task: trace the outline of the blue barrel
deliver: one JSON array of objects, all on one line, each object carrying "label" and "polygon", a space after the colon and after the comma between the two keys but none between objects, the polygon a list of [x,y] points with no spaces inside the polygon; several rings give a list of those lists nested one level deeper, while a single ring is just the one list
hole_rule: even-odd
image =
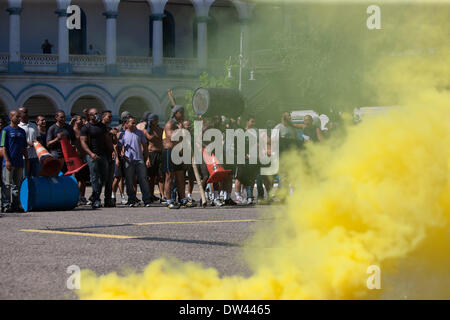
[{"label": "blue barrel", "polygon": [[78,184],[76,180],[73,176],[61,176],[57,177],[33,177],[24,179],[20,188],[20,201],[23,208],[26,212],[33,211],[49,211],[70,210],[76,207],[78,202],[79,194]]}]

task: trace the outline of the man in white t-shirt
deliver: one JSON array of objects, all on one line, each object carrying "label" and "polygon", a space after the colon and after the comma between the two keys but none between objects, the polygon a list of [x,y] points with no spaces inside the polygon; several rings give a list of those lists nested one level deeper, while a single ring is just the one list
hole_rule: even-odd
[{"label": "man in white t-shirt", "polygon": [[[298,139],[297,130],[293,125],[291,120],[291,116],[289,112],[283,112],[281,122],[273,128],[279,130],[279,139],[280,137],[279,143],[280,153],[298,145],[299,144]],[[274,138],[273,135],[272,133],[272,138]]]},{"label": "man in white t-shirt", "polygon": [[28,108],[24,107],[20,107],[18,110],[19,116],[21,120],[19,127],[23,129],[26,133],[27,144],[28,144],[27,148],[29,163],[29,168],[28,173],[24,168],[24,177],[37,177],[39,173],[40,169],[40,165],[39,160],[34,147],[33,142],[38,138],[39,132],[36,124],[29,122]]}]

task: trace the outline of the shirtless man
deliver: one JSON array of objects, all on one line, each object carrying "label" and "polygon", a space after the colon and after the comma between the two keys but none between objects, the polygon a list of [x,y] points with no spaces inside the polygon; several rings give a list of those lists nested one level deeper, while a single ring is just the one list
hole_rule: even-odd
[{"label": "shirtless man", "polygon": [[[163,160],[165,175],[164,195],[167,197],[171,196],[173,179],[175,179],[180,201],[182,206],[185,206],[189,203],[185,197],[185,188],[184,165],[182,164],[177,165],[172,162],[171,151],[177,142],[171,140],[172,136],[177,129],[181,129],[184,118],[184,108],[179,105],[175,105],[172,109],[171,117],[167,122],[164,128],[163,137]],[[175,203],[175,199],[167,199],[168,209],[179,209],[180,205]]]},{"label": "shirtless man", "polygon": [[[143,129],[141,129],[148,141],[148,146],[149,158],[147,162],[150,191],[152,201],[160,200],[160,203],[163,203],[166,198],[164,191],[164,173],[162,165],[162,149],[163,145],[162,142],[163,130],[158,124],[159,119],[157,114],[151,113],[147,115],[146,124]],[[155,183],[158,183],[161,199],[154,196],[154,189]]]}]

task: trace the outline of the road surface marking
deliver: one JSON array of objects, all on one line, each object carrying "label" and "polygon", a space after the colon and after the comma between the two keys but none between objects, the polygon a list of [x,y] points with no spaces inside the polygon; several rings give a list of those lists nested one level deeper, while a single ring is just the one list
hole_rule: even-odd
[{"label": "road surface marking", "polygon": [[105,238],[126,239],[135,239],[140,237],[134,236],[115,235],[105,234],[88,233],[76,232],[70,232],[51,230],[26,229],[23,229],[19,231],[28,232],[40,233],[53,234],[74,235],[83,236],[94,237]]},{"label": "road surface marking", "polygon": [[[22,229],[19,231],[24,232],[40,233],[49,234],[72,235],[82,236],[103,238],[124,239],[135,239],[142,238],[142,236],[131,236],[121,235],[103,234],[95,233],[79,232],[75,232],[52,230],[30,229]],[[187,221],[157,222],[137,223],[129,224],[136,226],[156,225],[175,224],[192,224],[199,223],[197,224],[204,223],[224,223],[247,222],[254,222],[259,220],[251,219],[244,219],[242,220],[233,220],[199,221]],[[74,230],[78,227],[73,227]]]},{"label": "road surface marking", "polygon": [[215,220],[205,221],[186,221],[166,222],[156,222],[136,223],[131,224],[133,225],[139,226],[150,225],[155,225],[174,224],[186,224],[205,223],[216,223],[245,222],[254,222],[259,220],[251,219],[245,219],[243,220],[219,220],[213,221]]}]

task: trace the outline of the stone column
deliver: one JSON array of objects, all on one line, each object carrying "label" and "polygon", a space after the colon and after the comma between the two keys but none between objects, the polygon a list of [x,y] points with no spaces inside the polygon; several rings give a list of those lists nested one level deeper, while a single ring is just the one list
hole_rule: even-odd
[{"label": "stone column", "polygon": [[150,21],[152,22],[152,73],[158,75],[163,75],[166,73],[166,69],[163,63],[163,27],[164,9],[166,4],[168,0],[148,0],[152,13],[150,17]]},{"label": "stone column", "polygon": [[163,62],[163,22],[164,14],[152,14],[150,18],[153,24],[152,29],[152,59],[153,57],[152,73],[161,75],[165,73],[165,68]]},{"label": "stone column", "polygon": [[243,41],[242,47],[242,53],[244,57],[249,58],[248,56],[250,53],[250,32],[249,23],[251,19],[252,11],[256,4],[247,2],[240,0],[231,0],[237,10],[240,23],[240,29]]},{"label": "stone column", "polygon": [[8,0],[8,9],[5,11],[8,11],[10,15],[9,20],[9,57],[8,72],[14,73],[18,73],[23,72],[23,65],[21,61],[21,28],[20,15],[22,11],[22,0]]},{"label": "stone column", "polygon": [[117,24],[117,18],[119,14],[118,9],[119,4],[121,0],[103,0],[105,7],[106,12],[102,13],[106,18],[106,62],[105,71],[107,74],[116,75],[120,74],[120,69],[117,63],[117,38],[116,34]]},{"label": "stone column", "polygon": [[119,66],[117,64],[117,41],[116,30],[118,11],[110,11],[102,14],[106,17],[106,67],[105,72],[111,74],[120,74]]},{"label": "stone column", "polygon": [[197,27],[197,52],[198,66],[201,72],[207,69],[208,61],[208,50],[207,29],[208,15],[210,7],[215,0],[192,0],[195,8]]},{"label": "stone column", "polygon": [[58,16],[58,65],[57,67],[58,73],[72,73],[72,67],[69,61],[69,31],[67,27],[67,8],[70,4],[71,0],[57,0],[58,8],[55,12]]},{"label": "stone column", "polygon": [[196,21],[197,23],[197,52],[198,66],[200,70],[206,70],[208,62],[208,43],[207,26],[208,16],[204,17],[197,17]]}]

